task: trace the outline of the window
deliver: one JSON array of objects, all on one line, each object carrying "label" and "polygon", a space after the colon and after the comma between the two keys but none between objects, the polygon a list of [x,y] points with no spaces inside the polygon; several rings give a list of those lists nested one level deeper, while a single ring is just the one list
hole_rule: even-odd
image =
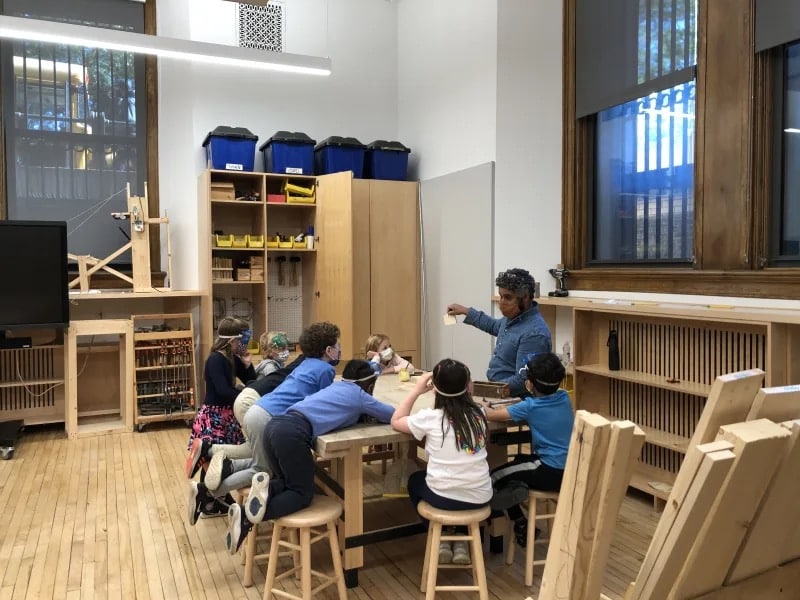
[{"label": "window", "polygon": [[800,262],[800,42],[783,46],[781,60],[777,62],[779,73],[776,79],[778,83],[775,95],[776,105],[774,121],[776,128],[773,133],[777,160],[773,161],[772,207],[772,229],[770,239],[770,256],[772,264],[784,264],[797,266]]},{"label": "window", "polygon": [[[3,105],[2,117],[5,132],[6,212],[9,219],[67,220],[69,252],[104,257],[126,243],[126,234],[111,217],[110,212],[127,212],[125,189],[129,183],[133,195],[143,195],[147,172],[145,70],[145,57],[126,52],[15,40],[3,43],[0,58],[2,73]],[[81,0],[66,2],[47,0],[3,0],[3,14],[139,32],[144,32],[144,4],[127,0]],[[121,255],[114,264],[130,263],[130,255]]]},{"label": "window", "polygon": [[620,88],[618,94],[623,97],[673,81],[676,77],[687,81],[637,97],[601,111],[594,116],[594,141],[589,213],[591,243],[587,249],[591,264],[691,263],[694,255],[694,204],[695,86],[692,67],[696,60],[696,2],[637,0],[638,6],[628,2],[628,8],[637,10],[637,30],[631,32],[633,21],[628,19],[627,37],[636,36],[636,81]]}]

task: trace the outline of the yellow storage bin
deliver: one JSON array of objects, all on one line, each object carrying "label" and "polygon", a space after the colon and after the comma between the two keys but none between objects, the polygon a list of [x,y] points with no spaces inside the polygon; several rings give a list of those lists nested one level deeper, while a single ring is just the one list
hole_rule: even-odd
[{"label": "yellow storage bin", "polygon": [[282,248],[293,248],[294,244],[294,236],[292,236],[289,241],[280,241],[279,243],[279,247]]},{"label": "yellow storage bin", "polygon": [[237,248],[246,248],[248,244],[248,235],[233,235],[232,247]]},{"label": "yellow storage bin", "polygon": [[279,246],[279,241],[280,241],[278,236],[268,236],[267,239],[266,244],[267,248],[278,248]]},{"label": "yellow storage bin", "polygon": [[287,193],[286,202],[289,204],[315,204],[315,196],[305,197],[307,196],[294,196]]},{"label": "yellow storage bin", "polygon": [[225,235],[215,234],[215,242],[217,247],[232,247],[234,239],[234,235]]},{"label": "yellow storage bin", "polygon": [[315,194],[315,186],[305,187],[290,183],[287,182],[285,185],[285,190],[287,193],[287,195],[292,194],[298,196],[309,197],[313,197]]},{"label": "yellow storage bin", "polygon": [[258,235],[247,235],[247,246],[250,248],[263,248],[265,243],[264,236]]}]

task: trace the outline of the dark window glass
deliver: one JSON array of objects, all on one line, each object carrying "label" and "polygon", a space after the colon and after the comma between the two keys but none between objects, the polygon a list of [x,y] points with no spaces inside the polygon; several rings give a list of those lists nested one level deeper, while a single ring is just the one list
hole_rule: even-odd
[{"label": "dark window glass", "polygon": [[[133,53],[38,42],[13,41],[3,43],[0,64],[4,94],[3,118],[5,124],[8,183],[7,212],[10,219],[67,220],[69,252],[105,257],[128,241],[109,213],[127,211],[125,188],[129,183],[133,195],[143,195],[146,175],[144,58]],[[7,15],[58,21],[139,32],[144,32],[143,4],[126,0],[56,2],[45,0],[5,0],[2,7]],[[116,258],[115,264],[130,263],[130,256],[126,254]]]}]

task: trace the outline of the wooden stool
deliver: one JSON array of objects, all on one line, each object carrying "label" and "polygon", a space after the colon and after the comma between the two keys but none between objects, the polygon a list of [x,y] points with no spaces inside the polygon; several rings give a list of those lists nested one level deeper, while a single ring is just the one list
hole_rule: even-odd
[{"label": "wooden stool", "polygon": [[[418,506],[418,513],[430,522],[427,539],[420,589],[426,593],[426,600],[433,600],[436,591],[478,591],[481,600],[489,600],[479,527],[479,523],[488,518],[491,512],[489,506],[480,509],[449,511],[435,508],[423,500]],[[441,541],[470,541],[471,565],[458,565],[454,564],[438,565],[438,549]],[[472,568],[474,586],[436,586],[438,568]],[[468,534],[442,535],[442,525],[467,525],[469,529]]]},{"label": "wooden stool", "polygon": [[[533,583],[533,568],[537,565],[544,565],[547,560],[534,560],[534,554],[535,544],[549,544],[552,531],[552,522],[555,517],[555,506],[558,501],[558,493],[530,489],[528,497],[528,520],[525,563],[525,585],[530,587]],[[516,543],[513,521],[509,521],[509,527],[508,531],[509,539],[507,550],[506,564],[510,566],[513,562]],[[536,520],[548,521],[548,537],[540,540],[535,540],[535,524]],[[540,514],[537,510],[537,504],[541,500],[545,505],[545,512]]]},{"label": "wooden stool", "polygon": [[[339,501],[328,496],[316,495],[308,508],[274,520],[272,538],[263,599],[267,600],[275,596],[311,600],[319,591],[332,584],[336,583],[340,600],[347,600],[347,595],[343,573],[338,539],[336,529],[336,523],[342,512],[342,507]],[[333,575],[327,575],[311,569],[311,545],[328,538],[333,566]],[[299,572],[300,574],[302,597],[295,596],[274,587],[275,581]],[[295,566],[277,576],[276,571],[281,547],[287,548],[295,557]],[[299,530],[299,543],[281,540],[284,529]],[[311,584],[311,575],[323,579],[323,583],[312,589]],[[299,553],[299,567],[296,561]],[[315,529],[325,526],[325,530]]]}]

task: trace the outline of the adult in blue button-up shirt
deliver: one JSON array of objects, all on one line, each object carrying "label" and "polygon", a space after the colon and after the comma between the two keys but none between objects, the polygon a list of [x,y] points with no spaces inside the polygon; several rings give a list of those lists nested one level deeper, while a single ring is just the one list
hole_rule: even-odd
[{"label": "adult in blue button-up shirt", "polygon": [[478,310],[458,304],[449,305],[447,311],[449,315],[466,315],[465,322],[497,337],[495,348],[485,376],[491,381],[508,383],[512,397],[525,394],[525,375],[520,372],[532,355],[551,351],[551,335],[548,327],[538,310],[538,303],[534,301],[535,280],[527,270],[514,268],[500,273],[496,279],[500,300],[498,305],[503,317],[496,319]]}]

